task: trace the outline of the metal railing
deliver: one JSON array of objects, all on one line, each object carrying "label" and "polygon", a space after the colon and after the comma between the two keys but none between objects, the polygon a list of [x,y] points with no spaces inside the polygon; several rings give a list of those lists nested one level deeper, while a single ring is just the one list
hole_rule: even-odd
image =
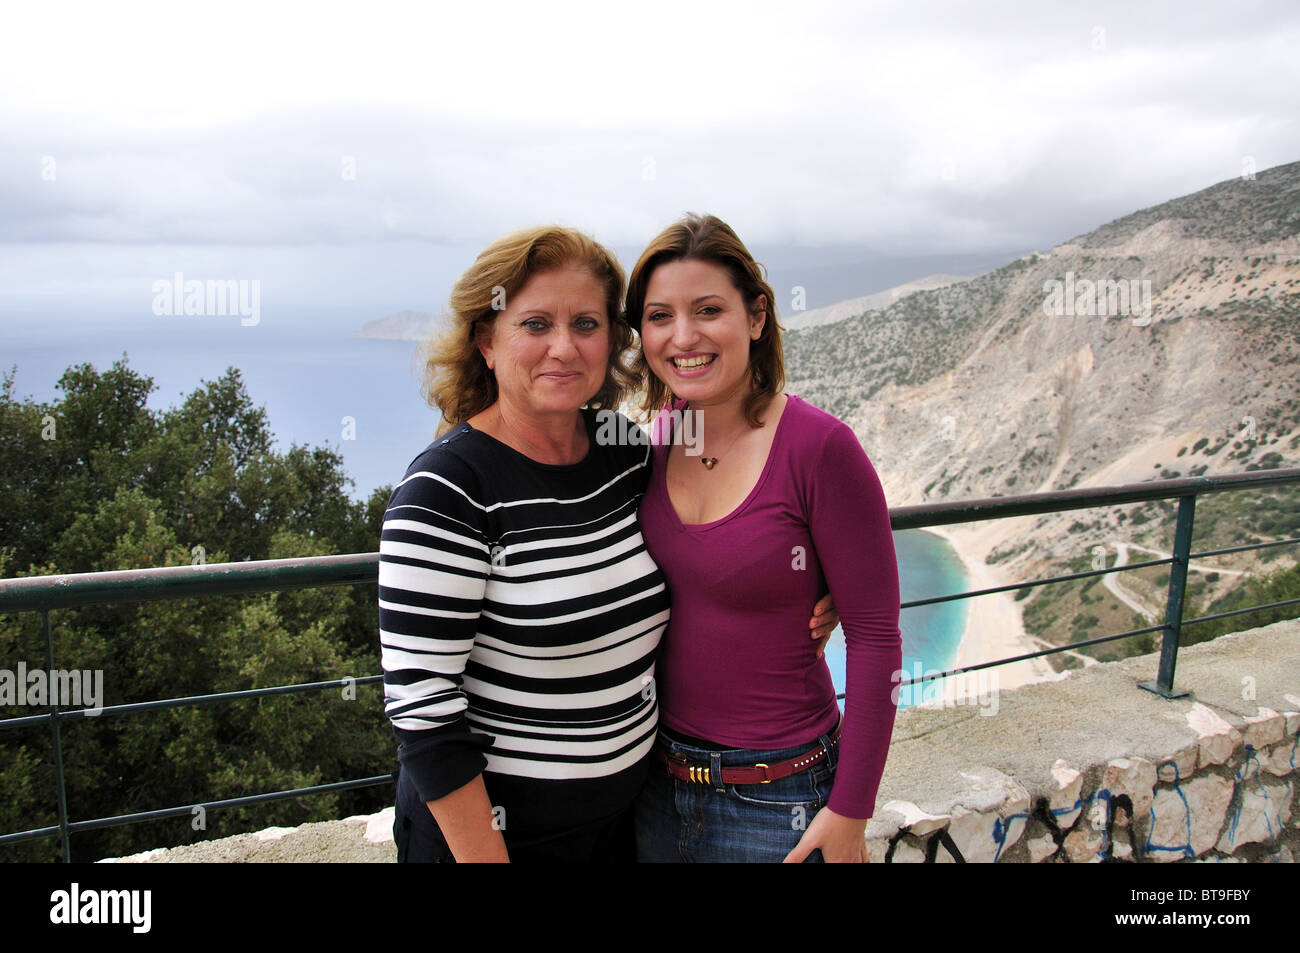
[{"label": "metal railing", "polygon": [[[1300,537],[1191,553],[1191,544],[1196,497],[1203,494],[1280,486],[1300,482],[1300,467],[993,498],[891,508],[891,528],[903,530],[1167,499],[1179,500],[1172,553],[1170,557],[906,602],[902,609],[1161,565],[1171,566],[1164,623],[900,681],[899,687],[1160,631],[1163,635],[1157,677],[1139,686],[1169,699],[1187,694],[1173,688],[1179,638],[1183,627],[1236,615],[1300,603],[1292,599],[1184,620],[1182,616],[1188,566],[1192,559],[1300,542]],[[47,671],[55,671],[49,611],[85,605],[266,592],[375,582],[379,555],[373,553],[0,580],[0,613],[41,612]],[[0,720],[0,730],[47,723],[51,731],[58,805],[58,824],[0,836],[0,845],[58,836],[65,862],[70,860],[70,834],[190,814],[194,804],[72,822],[68,816],[60,724],[85,717],[112,717],[140,711],[231,702],[235,700],[380,682],[382,675],[123,704],[97,709],[61,709],[55,698],[43,714]],[[392,776],[385,775],[209,802],[199,805],[208,810],[244,806],[392,783]]]},{"label": "metal railing", "polygon": [[[377,574],[378,553],[61,575],[0,580],[0,613],[40,611],[47,671],[55,671],[53,644],[49,616],[50,610],[91,605],[278,591],[375,582]],[[392,776],[385,775],[109,817],[71,821],[68,816],[60,724],[74,719],[112,717],[142,711],[202,705],[381,682],[382,674],[363,677],[140,702],[93,709],[61,709],[56,702],[44,714],[0,720],[0,730],[46,722],[50,725],[58,802],[58,824],[0,836],[0,845],[53,836],[60,837],[64,862],[71,861],[69,834],[193,814],[196,806],[211,811],[319,794],[332,793],[392,783]]]},{"label": "metal railing", "polygon": [[1064,652],[1159,631],[1163,633],[1156,679],[1138,683],[1140,687],[1171,699],[1189,694],[1173,687],[1181,628],[1222,618],[1300,603],[1300,598],[1252,606],[1186,620],[1182,619],[1187,573],[1191,560],[1235,552],[1299,543],[1299,537],[1191,553],[1195,506],[1197,495],[1300,483],[1300,467],[1203,477],[1179,478],[1116,486],[1057,491],[1014,497],[1000,497],[950,503],[925,504],[891,509],[891,526],[895,530],[969,522],[1175,498],[1179,500],[1172,553],[1165,558],[1026,581],[1018,583],[903,603],[902,608],[918,606],[1169,564],[1170,568],[1164,623],[1069,643],[1042,650],[930,674],[901,684],[930,680]]}]

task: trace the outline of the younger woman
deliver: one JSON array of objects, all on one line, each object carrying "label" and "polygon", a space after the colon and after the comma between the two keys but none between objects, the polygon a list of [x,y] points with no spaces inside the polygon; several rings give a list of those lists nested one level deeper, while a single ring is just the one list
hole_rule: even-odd
[{"label": "younger woman", "polygon": [[[901,665],[898,573],[886,502],[877,476],[850,427],[783,390],[784,367],[773,294],[758,265],[732,229],[715,217],[688,216],[653,239],[632,272],[627,302],[628,321],[641,335],[637,367],[645,377],[649,410],[660,412],[659,427],[683,426],[677,411],[693,415],[693,447],[662,433],[640,512],[646,546],[669,583],[673,608],[656,671],[660,719],[657,759],[636,808],[638,855],[642,861],[867,861],[864,833],[883,770],[896,709],[893,675]],[[809,610],[828,586],[843,623],[847,653],[846,708],[842,721],[830,673],[814,642],[791,635],[807,630]]]}]

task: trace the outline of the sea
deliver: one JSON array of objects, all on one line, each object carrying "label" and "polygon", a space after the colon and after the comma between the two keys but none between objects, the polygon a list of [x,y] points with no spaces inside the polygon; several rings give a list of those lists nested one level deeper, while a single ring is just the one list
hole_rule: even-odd
[{"label": "sea", "polygon": [[[39,314],[0,315],[0,371],[14,370],[14,396],[48,402],[58,398],[57,380],[70,365],[89,362],[102,372],[124,355],[130,369],[152,378],[156,388],[148,402],[155,410],[177,405],[204,380],[214,380],[232,366],[238,369],[253,403],[266,409],[270,428],[281,451],[293,444],[331,447],[341,453],[356,499],[365,499],[377,488],[400,479],[410,461],[432,440],[439,418],[420,397],[416,343],[356,338],[354,332],[375,315],[342,309],[276,317],[248,326],[238,316],[210,317]],[[951,668],[967,621],[968,602],[961,600],[904,610],[901,616],[905,675]],[[923,531],[895,532],[903,602],[961,591],[969,587],[960,559],[945,540]],[[845,648],[842,630],[837,629],[825,653],[838,693],[844,693]],[[900,693],[900,708],[923,699],[905,688]]]}]

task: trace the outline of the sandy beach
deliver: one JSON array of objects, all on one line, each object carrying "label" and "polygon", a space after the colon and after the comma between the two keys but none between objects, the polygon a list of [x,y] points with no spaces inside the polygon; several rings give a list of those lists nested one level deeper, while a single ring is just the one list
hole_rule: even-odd
[{"label": "sandy beach", "polygon": [[[969,610],[966,626],[953,667],[965,666],[1035,651],[1042,647],[1027,636],[1019,606],[1009,591],[966,600]],[[995,541],[988,538],[990,534],[977,528],[927,527],[924,531],[941,537],[951,545],[963,564],[968,580],[967,590],[985,589],[1015,582],[1014,578],[1002,578],[995,569],[984,562],[984,557]],[[1052,674],[1053,670],[1045,659],[1037,658],[983,670],[984,684],[999,689],[1013,688],[1039,677]],[[996,682],[988,682],[995,676]]]}]

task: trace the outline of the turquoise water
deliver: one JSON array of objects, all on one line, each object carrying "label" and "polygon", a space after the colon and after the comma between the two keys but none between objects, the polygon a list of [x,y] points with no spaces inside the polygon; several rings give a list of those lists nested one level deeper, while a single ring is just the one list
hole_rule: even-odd
[{"label": "turquoise water", "polygon": [[[904,609],[900,619],[903,647],[903,669],[908,679],[928,670],[941,671],[953,666],[965,627],[969,608],[969,599]],[[900,574],[901,598],[903,602],[963,591],[970,588],[962,564],[948,543],[938,536],[919,530],[907,530],[893,533]],[[838,627],[827,646],[826,657],[838,694],[845,691],[845,647],[842,629]],[[899,707],[910,707],[910,694],[920,701],[922,692],[919,687],[912,692],[900,691]]]}]

